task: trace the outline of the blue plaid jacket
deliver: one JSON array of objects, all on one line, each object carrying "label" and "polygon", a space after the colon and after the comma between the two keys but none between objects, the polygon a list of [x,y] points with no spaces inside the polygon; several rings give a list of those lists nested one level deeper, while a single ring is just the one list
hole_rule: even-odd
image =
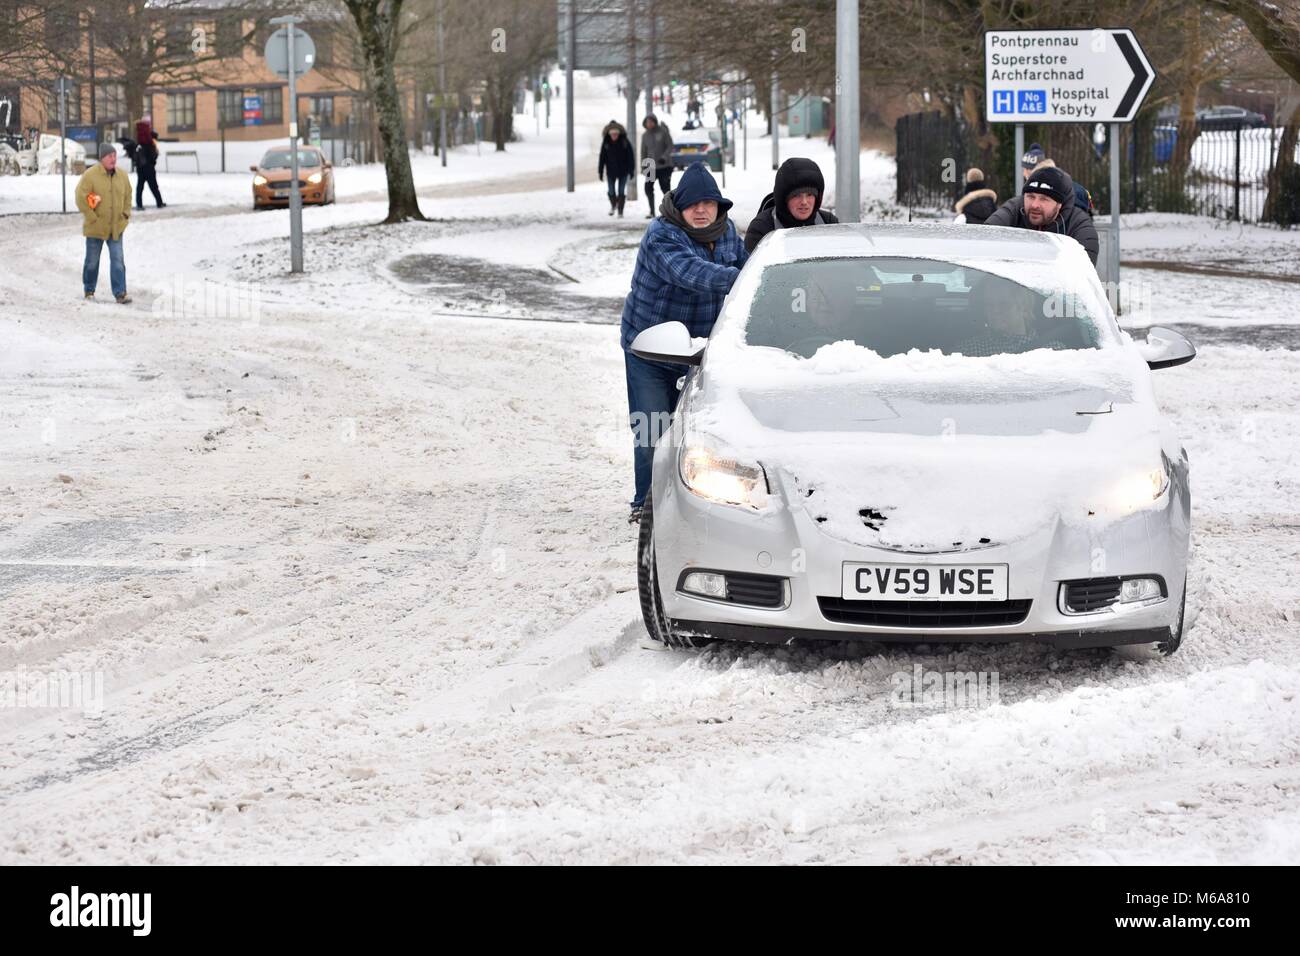
[{"label": "blue plaid jacket", "polygon": [[690,239],[685,231],[659,217],[652,221],[642,238],[622,316],[622,347],[627,349],[638,332],[661,322],[678,321],[686,325],[693,337],[709,335],[726,296],[749,255],[731,222],[712,250]]}]

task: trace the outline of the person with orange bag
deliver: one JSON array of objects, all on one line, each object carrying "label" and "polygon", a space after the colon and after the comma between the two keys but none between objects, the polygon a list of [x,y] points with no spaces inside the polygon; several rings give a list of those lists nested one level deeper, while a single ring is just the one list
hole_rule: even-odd
[{"label": "person with orange bag", "polygon": [[131,214],[131,183],[125,171],[116,169],[117,153],[113,143],[102,143],[99,150],[99,162],[88,168],[78,182],[75,195],[76,204],[83,216],[83,235],[87,241],[83,271],[83,287],[85,300],[94,300],[102,251],[105,242],[109,247],[111,289],[117,302],[124,305],[132,301],[127,291],[122,238]]}]

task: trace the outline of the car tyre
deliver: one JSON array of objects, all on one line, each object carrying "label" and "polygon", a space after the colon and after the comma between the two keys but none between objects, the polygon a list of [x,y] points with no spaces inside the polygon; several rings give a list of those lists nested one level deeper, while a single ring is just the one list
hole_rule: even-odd
[{"label": "car tyre", "polygon": [[695,637],[676,631],[664,611],[658,580],[653,531],[653,496],[647,495],[640,515],[637,558],[639,596],[643,620],[647,633],[653,640],[673,648],[692,648],[704,646],[711,642],[707,639]]},{"label": "car tyre", "polygon": [[1169,640],[1140,644],[1119,646],[1114,649],[1117,655],[1127,660],[1144,661],[1160,660],[1175,654],[1181,645],[1186,621],[1186,578],[1185,578],[1180,606],[1175,625],[1170,630]]}]

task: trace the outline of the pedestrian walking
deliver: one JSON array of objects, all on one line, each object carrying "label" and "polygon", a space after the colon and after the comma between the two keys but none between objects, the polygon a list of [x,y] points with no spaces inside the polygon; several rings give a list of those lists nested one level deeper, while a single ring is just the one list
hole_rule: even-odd
[{"label": "pedestrian walking", "polygon": [[107,244],[109,252],[111,290],[117,302],[124,305],[132,301],[127,291],[123,244],[123,235],[131,215],[131,187],[129,178],[125,171],[117,169],[117,154],[114,144],[105,142],[99,147],[99,162],[91,166],[79,179],[75,193],[75,202],[83,217],[83,235],[85,239],[85,255],[83,267],[83,291],[85,300],[94,300],[103,246]]}]

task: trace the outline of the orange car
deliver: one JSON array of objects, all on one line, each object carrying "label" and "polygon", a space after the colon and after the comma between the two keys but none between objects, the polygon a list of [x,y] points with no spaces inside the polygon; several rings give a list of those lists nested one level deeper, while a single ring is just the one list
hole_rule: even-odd
[{"label": "orange car", "polygon": [[[253,174],[253,199],[255,209],[289,206],[292,152],[289,146],[269,149],[257,165],[249,167]],[[298,149],[299,183],[303,204],[326,204],[335,202],[334,169],[318,147],[301,145]]]}]

